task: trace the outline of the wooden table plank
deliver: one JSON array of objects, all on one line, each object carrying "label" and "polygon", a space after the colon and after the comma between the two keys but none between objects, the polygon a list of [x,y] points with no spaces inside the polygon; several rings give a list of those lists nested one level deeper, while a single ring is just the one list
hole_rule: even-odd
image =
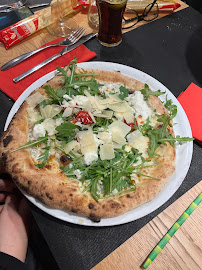
[{"label": "wooden table plank", "polygon": [[[42,29],[21,41],[7,50],[6,50],[4,46],[1,42],[0,45],[0,66],[1,66],[10,60],[22,54],[36,49],[40,47],[46,43],[56,39],[56,37],[49,34],[46,29]],[[79,25],[84,26],[87,30],[86,34],[87,33],[89,33],[93,31],[88,24],[87,17],[87,9],[82,9],[70,15],[78,22]],[[187,5],[183,2],[179,0],[174,0],[179,3],[182,6],[175,11],[178,11],[187,7]],[[165,16],[169,14],[171,14],[167,12],[161,11],[159,13],[158,19]],[[143,22],[138,23],[135,27],[128,30],[126,31],[129,31],[146,23],[147,22],[141,21]]]},{"label": "wooden table plank", "polygon": [[[141,269],[141,266],[144,261],[163,236],[179,217],[199,194],[202,190],[202,181],[201,181],[151,221],[113,252],[97,265],[92,270],[136,270]],[[201,203],[171,239],[165,247],[148,268],[150,270],[160,270],[164,269],[168,270],[198,270],[202,269],[202,211],[202,203]]]}]

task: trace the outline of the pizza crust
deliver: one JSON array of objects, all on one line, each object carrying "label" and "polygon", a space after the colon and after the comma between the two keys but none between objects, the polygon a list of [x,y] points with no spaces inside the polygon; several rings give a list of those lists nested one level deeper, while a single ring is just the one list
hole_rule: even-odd
[{"label": "pizza crust", "polygon": [[[145,178],[137,186],[136,190],[119,196],[115,196],[102,199],[96,202],[89,192],[83,193],[80,190],[78,181],[74,179],[68,179],[58,167],[53,171],[50,164],[41,169],[36,168],[32,159],[28,148],[9,153],[12,150],[26,143],[29,139],[28,132],[27,110],[28,105],[25,101],[11,122],[7,130],[3,135],[0,142],[0,152],[1,162],[6,170],[12,177],[17,186],[24,192],[38,199],[49,207],[61,209],[89,217],[92,221],[99,222],[101,218],[118,216],[154,198],[161,190],[169,178],[175,170],[175,148],[168,143],[159,147],[157,151],[161,156],[156,158],[157,166],[147,169],[150,175],[161,180],[156,180]],[[128,88],[138,90],[144,88],[144,84],[134,79],[126,77],[118,72],[113,72],[93,70],[94,73],[99,73],[98,80],[112,82],[119,82],[125,84]],[[166,109],[161,102],[158,97],[150,96],[149,101],[151,107],[161,113],[168,113]],[[61,86],[62,82],[61,77],[56,76],[46,84],[50,85],[54,88]],[[40,91],[40,93],[45,94],[44,90],[42,87],[34,91]],[[173,128],[170,128],[170,133],[173,133]]]}]

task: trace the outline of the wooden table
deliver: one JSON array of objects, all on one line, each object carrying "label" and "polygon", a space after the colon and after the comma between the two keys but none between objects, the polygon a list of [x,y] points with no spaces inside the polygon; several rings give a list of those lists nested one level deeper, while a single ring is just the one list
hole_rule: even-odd
[{"label": "wooden table", "polygon": [[[10,48],[7,50],[5,49],[3,44],[1,42],[0,45],[0,67],[8,61],[22,54],[38,48],[44,44],[53,40],[57,38],[53,36],[48,33],[46,29],[42,29],[34,34],[15,45]],[[71,15],[78,23],[78,24],[83,26],[87,29],[87,33],[93,32],[92,31],[92,30],[88,24],[87,17],[87,8],[86,10],[82,9],[83,10],[78,11]],[[175,11],[178,11],[187,7],[187,5],[183,2],[179,0],[174,1],[180,3],[181,6]],[[159,14],[158,19],[167,15],[171,13],[170,12],[160,11]],[[147,23],[143,21],[138,23],[135,27],[130,29],[131,30],[142,25]]]},{"label": "wooden table", "polygon": [[[152,220],[145,226],[136,233],[123,244],[92,269],[93,270],[136,270],[141,269],[141,265],[153,249],[167,232],[168,230],[199,194],[202,190],[202,181],[201,181]],[[201,203],[175,234],[166,246],[147,269],[151,270],[160,270],[164,269],[169,270],[198,270],[202,269],[202,211],[202,203]]]},{"label": "wooden table", "polygon": [[[151,221],[144,227],[136,233],[117,249],[96,266],[92,270],[100,270],[105,269],[114,270],[112,269],[120,270],[122,269],[127,270],[140,269],[140,267],[148,255],[158,242],[171,226],[184,211],[199,193],[202,189],[202,181],[176,201],[160,214]],[[202,269],[202,264],[201,260],[202,254],[202,239],[201,235],[202,229],[200,225],[202,222],[202,216],[201,212],[202,208],[202,203],[194,212],[170,241],[160,254],[150,266],[149,269],[155,269],[153,270],[163,269],[176,270],[180,269],[187,270],[197,270]],[[35,49],[56,38],[52,36],[44,29],[27,38],[6,51],[2,43],[0,46],[0,66],[15,57],[22,54]],[[74,13],[74,17],[80,25],[86,27],[88,33],[93,31],[88,25],[86,12],[80,12]],[[178,11],[187,7],[187,5],[179,0],[175,0],[182,5],[177,11]],[[159,18],[167,15],[168,13],[160,11]],[[140,22],[136,27],[141,26],[145,22]]]}]

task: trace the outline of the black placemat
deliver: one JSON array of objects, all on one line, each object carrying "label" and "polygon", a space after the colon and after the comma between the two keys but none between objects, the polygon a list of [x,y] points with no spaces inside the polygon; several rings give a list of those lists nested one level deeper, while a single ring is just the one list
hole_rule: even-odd
[{"label": "black placemat", "polygon": [[[186,9],[144,26],[143,26],[124,35],[122,44],[114,48],[106,48],[102,46],[95,40],[88,42],[87,47],[93,50],[97,53],[97,57],[92,61],[107,61],[119,63],[131,66],[139,69],[151,75],[161,82],[171,90],[175,96],[179,95],[181,91],[185,90],[192,81],[202,87],[202,76],[200,76],[200,67],[202,56],[202,21],[202,16],[197,12],[191,8]],[[43,213],[34,206],[33,213],[46,240],[58,264],[61,269],[90,269],[147,223],[170,204],[187,191],[201,179],[202,173],[202,148],[194,142],[194,152],[191,166],[187,175],[182,185],[169,201],[156,211],[139,220],[123,225],[111,227],[97,228],[80,226],[60,221]]]},{"label": "black placemat", "polygon": [[[114,48],[106,48],[102,46],[95,40],[88,42],[87,47],[95,51],[98,56],[92,61],[109,61],[123,64],[137,68],[149,74],[164,84],[177,97],[181,91],[184,91],[192,81],[202,87],[201,65],[202,55],[202,16],[196,11],[191,8],[175,13],[125,34],[124,33],[122,45]],[[192,162],[186,178],[181,186],[168,202],[154,212],[139,220],[119,226],[98,228],[80,226],[61,221],[46,214],[34,206],[31,208],[36,221],[56,261],[61,269],[82,270],[90,269],[136,232],[194,185],[201,180],[202,172],[202,147],[195,142]],[[0,92],[1,115],[0,120],[1,133],[9,110],[13,103],[10,99]],[[50,264],[48,269],[53,269]]]}]

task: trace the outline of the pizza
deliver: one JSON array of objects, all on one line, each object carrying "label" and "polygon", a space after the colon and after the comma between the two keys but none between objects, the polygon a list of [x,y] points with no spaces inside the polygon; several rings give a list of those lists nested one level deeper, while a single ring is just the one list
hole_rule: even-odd
[{"label": "pizza", "polygon": [[163,93],[158,89],[152,92],[148,85],[120,73],[101,70],[85,70],[78,68],[75,59],[64,69],[58,67],[58,74],[44,85],[33,92],[24,102],[12,120],[8,128],[1,138],[0,145],[1,166],[9,173],[16,184],[22,191],[36,198],[49,207],[63,210],[85,216],[95,222],[99,222],[101,218],[118,216],[154,198],[161,190],[175,170],[175,158],[176,154],[175,145],[176,140],[181,143],[185,138],[174,137],[172,120],[176,114],[176,107],[170,99],[163,103],[159,97]]}]

